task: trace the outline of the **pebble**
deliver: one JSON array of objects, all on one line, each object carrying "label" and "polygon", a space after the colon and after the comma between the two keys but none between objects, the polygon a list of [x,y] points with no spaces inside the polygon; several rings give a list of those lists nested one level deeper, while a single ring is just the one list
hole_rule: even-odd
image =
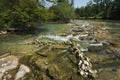
[{"label": "pebble", "polygon": [[80,67],[82,63],[82,60],[80,60],[78,64]]}]

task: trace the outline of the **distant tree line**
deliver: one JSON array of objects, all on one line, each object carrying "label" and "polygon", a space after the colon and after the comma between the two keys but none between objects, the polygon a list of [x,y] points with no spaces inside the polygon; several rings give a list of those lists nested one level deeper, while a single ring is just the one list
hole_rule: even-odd
[{"label": "distant tree line", "polygon": [[[0,29],[15,28],[26,29],[33,28],[37,28],[37,26],[41,23],[49,21],[53,21],[65,23],[63,22],[69,22],[70,20],[70,19],[74,18],[74,11],[73,4],[73,0],[0,0]],[[54,6],[49,7],[51,8],[46,8],[45,5],[46,5],[45,2],[48,1],[54,4],[52,5]]]},{"label": "distant tree line", "polygon": [[87,5],[80,8],[76,8],[75,12],[77,16],[77,18],[90,18],[97,19],[95,18],[100,19],[98,18],[103,19],[120,19],[120,0],[90,0]]}]

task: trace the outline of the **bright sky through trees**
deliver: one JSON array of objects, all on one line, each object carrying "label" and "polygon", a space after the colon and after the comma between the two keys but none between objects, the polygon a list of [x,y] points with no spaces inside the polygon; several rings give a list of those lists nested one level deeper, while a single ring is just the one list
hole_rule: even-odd
[{"label": "bright sky through trees", "polygon": [[89,0],[74,0],[74,6],[75,8],[79,7],[84,6],[88,3],[87,2],[91,1]]},{"label": "bright sky through trees", "polygon": [[[86,4],[91,0],[74,0],[74,7],[77,8],[78,6],[78,8],[82,6],[86,6]],[[46,3],[46,7],[50,7],[52,4],[53,3],[47,2]]]}]

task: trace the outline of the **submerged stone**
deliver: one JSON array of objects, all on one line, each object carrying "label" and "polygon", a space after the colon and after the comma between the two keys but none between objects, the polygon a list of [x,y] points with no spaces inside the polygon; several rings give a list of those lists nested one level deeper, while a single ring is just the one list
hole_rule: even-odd
[{"label": "submerged stone", "polygon": [[48,71],[49,75],[54,79],[60,79],[60,77],[62,77],[60,70],[58,67],[58,66],[55,65],[50,67],[49,66]]}]

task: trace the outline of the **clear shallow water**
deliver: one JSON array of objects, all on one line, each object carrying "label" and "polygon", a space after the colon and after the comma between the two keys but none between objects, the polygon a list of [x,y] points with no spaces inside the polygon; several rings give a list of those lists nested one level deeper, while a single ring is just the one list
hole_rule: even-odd
[{"label": "clear shallow water", "polygon": [[[35,38],[40,36],[41,35],[54,35],[59,34],[63,32],[66,32],[68,29],[67,25],[61,24],[47,24],[42,26],[41,26],[39,30],[37,31],[35,32],[37,33],[31,34],[21,35],[13,34],[0,36],[0,55],[5,53],[7,52],[11,52],[15,55],[19,56],[27,54],[31,54],[38,49],[38,46],[32,45],[27,45],[24,43],[32,41]],[[112,55],[104,53],[104,51],[103,51],[98,53],[94,52],[96,53],[91,52],[93,53],[86,53],[87,56],[93,61],[99,62],[98,63],[93,65],[93,66],[96,65],[95,68],[96,69],[103,68],[103,71],[100,72],[102,73],[99,73],[99,76],[97,80],[104,80],[106,76],[106,74],[109,74],[109,76],[115,77],[112,75],[110,75],[110,70],[109,72],[108,72],[104,70],[105,69],[107,70],[108,67],[108,69],[110,68],[119,67],[120,65],[118,60],[117,62],[111,58]],[[120,33],[120,29],[118,29],[120,26],[119,27],[117,23],[117,26],[116,25],[116,23],[112,22],[114,23],[108,22],[102,22],[106,25],[103,27],[107,27],[111,32],[113,36],[119,37]],[[79,43],[82,45],[79,47],[83,47],[84,45],[83,43]],[[82,48],[82,50],[85,50],[85,48]],[[60,38],[62,37],[57,37],[57,39]],[[116,27],[117,27],[115,30],[114,27]],[[104,73],[102,72],[104,71],[106,72]],[[54,57],[56,56],[51,55]],[[105,79],[108,80],[110,79]],[[54,39],[54,36],[53,37]],[[102,63],[99,63],[100,62]],[[101,75],[102,74],[104,75]],[[115,76],[116,78],[116,75]]]},{"label": "clear shallow water", "polygon": [[65,24],[48,24],[40,26],[40,29],[34,33],[28,34],[23,35],[23,34],[21,35],[15,34],[1,35],[0,38],[0,55],[6,53],[10,52],[15,54],[19,54],[19,55],[23,53],[28,53],[28,54],[32,53],[37,50],[37,46],[33,45],[26,45],[27,42],[31,42],[32,40],[40,35],[46,35],[50,34],[52,35],[57,34],[63,31],[63,33],[66,29],[67,31],[67,25]]},{"label": "clear shallow water", "polygon": [[112,36],[115,37],[119,37],[120,39],[120,22],[113,22],[109,21],[111,22],[105,22],[105,26],[107,30],[108,29],[111,33]]},{"label": "clear shallow water", "polygon": [[39,29],[38,33],[40,34],[47,35],[54,35],[59,34],[63,32],[67,32],[65,31],[69,29],[67,25],[65,24],[44,24],[46,25],[42,25]]},{"label": "clear shallow water", "polygon": [[[55,35],[66,32],[69,28],[68,27],[66,24],[47,24],[40,26],[40,27],[38,31],[35,32],[37,33],[32,34],[20,35],[14,34],[4,35],[0,36],[0,54],[3,54],[8,52],[17,53],[33,53],[37,48],[36,46],[32,45],[27,45],[24,43],[30,42],[35,38],[41,35]],[[105,23],[105,27],[109,30],[110,30],[113,36],[115,36],[120,37],[120,23],[112,22],[114,23],[110,22],[103,22]]]},{"label": "clear shallow water", "polygon": [[29,52],[33,52],[34,48],[33,50],[34,47],[30,45],[23,45],[19,44],[22,43],[22,42],[31,40],[33,36],[31,35],[29,35],[23,36],[24,35],[20,36],[22,35],[11,34],[10,35],[6,35],[0,36],[0,54],[3,54],[8,52],[17,53]]}]

